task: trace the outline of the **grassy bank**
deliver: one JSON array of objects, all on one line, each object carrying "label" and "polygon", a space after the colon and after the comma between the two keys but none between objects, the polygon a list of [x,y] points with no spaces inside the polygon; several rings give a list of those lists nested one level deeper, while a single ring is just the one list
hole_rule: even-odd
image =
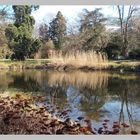
[{"label": "grassy bank", "polygon": [[[18,69],[49,69],[61,71],[78,70],[90,71],[97,70],[104,70],[115,71],[126,72],[124,71],[133,72],[140,72],[140,61],[125,60],[119,61],[105,61],[107,60],[96,61],[96,63],[94,63],[90,61],[86,61],[86,59],[82,61],[78,62],[80,60],[79,58],[77,62],[73,63],[72,59],[70,59],[70,58],[64,61],[64,60],[59,58],[57,62],[57,59],[55,58],[56,59],[52,58],[54,59],[29,59],[25,61],[18,61],[4,60],[0,60],[0,67],[1,71],[3,69],[17,70]],[[88,57],[87,60],[89,60]]]},{"label": "grassy bank", "polygon": [[55,65],[55,69],[62,70],[76,69],[85,70],[103,70],[122,71],[120,72],[127,71],[136,72],[140,72],[140,62],[136,61],[130,61],[126,60],[120,61],[110,61],[108,60],[106,55],[105,54],[97,53],[93,51],[85,52],[82,51],[81,53],[80,51],[75,53],[73,52],[69,52],[65,54],[62,55],[62,53],[55,54],[54,56],[51,56],[50,63],[53,65]]},{"label": "grassy bank", "polygon": [[130,72],[140,72],[140,61],[130,60],[120,60],[116,61],[109,61],[108,64],[108,68],[106,69],[111,70],[117,71],[124,72],[126,71],[127,73],[127,71]]},{"label": "grassy bank", "polygon": [[1,59],[0,62],[0,69],[31,69],[44,68],[45,66],[49,61],[48,59],[29,59],[25,61],[18,61],[4,60]]}]

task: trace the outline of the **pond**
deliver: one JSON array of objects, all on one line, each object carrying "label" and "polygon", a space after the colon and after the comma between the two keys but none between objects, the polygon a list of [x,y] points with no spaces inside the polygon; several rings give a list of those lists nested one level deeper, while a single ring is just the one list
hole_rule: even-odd
[{"label": "pond", "polygon": [[128,134],[131,130],[135,130],[140,134],[140,75],[135,73],[131,74],[131,73],[124,74],[120,73],[98,72],[82,72],[80,71],[66,72],[48,71],[40,70],[28,70],[24,71],[0,71],[0,93],[9,92],[13,92],[17,91],[35,95],[40,94],[46,97],[48,104],[60,110],[69,110],[64,119],[69,117],[73,120],[81,119],[81,125],[83,122],[82,117],[91,120],[93,128],[100,128],[104,120],[109,120],[109,123],[110,128],[114,122],[126,123],[130,126],[121,130],[121,134]]}]

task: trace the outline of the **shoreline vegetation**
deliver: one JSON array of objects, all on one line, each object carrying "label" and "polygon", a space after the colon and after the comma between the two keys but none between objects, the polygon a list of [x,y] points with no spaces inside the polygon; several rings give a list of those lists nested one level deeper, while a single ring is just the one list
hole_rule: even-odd
[{"label": "shoreline vegetation", "polygon": [[59,51],[49,56],[49,59],[28,59],[25,61],[17,61],[5,59],[5,60],[0,59],[0,69],[8,69],[12,70],[21,69],[37,69],[48,70],[67,71],[77,70],[88,71],[102,70],[111,71],[119,71],[123,73],[124,72],[140,72],[140,61],[132,60],[108,60],[107,55],[99,52],[91,51],[84,52],[86,51],[79,51],[75,52],[71,51],[66,53],[62,53],[62,51]]},{"label": "shoreline vegetation", "polygon": [[97,71],[101,70],[106,71],[118,71],[123,73],[124,72],[140,72],[140,61],[130,60],[124,60],[110,61],[103,63],[98,64],[93,66],[89,65],[81,65],[81,66],[65,63],[56,63],[53,59],[53,61],[50,59],[29,59],[25,61],[18,61],[4,60],[0,60],[0,70],[14,70],[29,69],[33,69],[48,70],[65,71],[81,70],[82,71]]},{"label": "shoreline vegetation", "polygon": [[[114,122],[111,130],[109,129],[108,124],[109,120],[107,120],[107,119],[103,121],[102,127],[98,128],[99,129],[94,128],[94,130],[91,126],[91,121],[82,117],[78,117],[76,122],[68,118],[62,120],[61,117],[67,115],[67,113],[71,110],[58,111],[57,117],[53,114],[56,110],[52,107],[42,104],[46,101],[45,97],[37,95],[35,96],[29,95],[31,96],[21,93],[14,93],[14,94],[6,92],[0,95],[0,134],[17,134],[15,135],[22,134],[49,134],[64,135],[62,134],[75,135],[79,134],[82,135],[91,135],[102,134],[106,135],[119,134],[121,130],[121,128],[126,129],[130,127],[129,125],[125,123],[121,124],[118,122]],[[131,130],[130,134],[134,135],[139,134],[135,131]],[[81,119],[82,121],[83,119],[84,123],[82,126],[80,123]]]}]

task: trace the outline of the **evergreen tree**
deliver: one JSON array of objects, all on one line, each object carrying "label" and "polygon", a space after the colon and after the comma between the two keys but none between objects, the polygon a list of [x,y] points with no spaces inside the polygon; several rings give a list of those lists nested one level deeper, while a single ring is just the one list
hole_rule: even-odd
[{"label": "evergreen tree", "polygon": [[36,53],[41,45],[39,40],[32,37],[33,27],[35,23],[35,21],[33,17],[31,16],[31,12],[34,10],[36,10],[40,7],[36,6],[30,6],[24,5],[26,6],[20,5],[22,6],[17,5],[16,6],[12,6],[14,13],[15,20],[14,24],[9,24],[5,31],[5,34],[8,40],[8,44],[11,50],[14,52],[11,58],[12,59],[21,60],[25,60],[25,58],[29,58],[31,55],[32,54]]},{"label": "evergreen tree", "polygon": [[53,39],[54,44],[56,49],[60,49],[62,45],[65,41],[66,33],[66,21],[61,12],[59,11],[56,16],[56,18],[54,18],[50,24],[49,31],[49,36],[52,41]]},{"label": "evergreen tree", "polygon": [[9,15],[8,11],[9,7],[7,6],[1,6],[0,9],[0,57],[1,59],[5,58],[9,58],[12,53],[9,48],[7,44],[7,40],[5,34],[5,28],[7,28],[7,19],[9,19]]}]

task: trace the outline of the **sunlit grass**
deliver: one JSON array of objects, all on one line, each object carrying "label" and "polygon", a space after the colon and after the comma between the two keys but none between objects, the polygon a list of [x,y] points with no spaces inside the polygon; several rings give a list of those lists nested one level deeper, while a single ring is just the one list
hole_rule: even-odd
[{"label": "sunlit grass", "polygon": [[17,70],[27,68],[35,69],[37,67],[42,67],[48,63],[48,59],[28,59],[25,61],[17,61],[5,60],[1,59],[0,62],[0,69],[16,69],[14,70],[19,69]]},{"label": "sunlit grass", "polygon": [[2,65],[6,65],[19,64],[44,64],[48,62],[48,59],[28,59],[25,61],[14,61],[7,59],[9,60],[4,59],[0,59],[0,64]]},{"label": "sunlit grass", "polygon": [[106,55],[99,53],[98,54],[92,51],[88,52],[76,52],[78,53],[70,52],[62,55],[62,53],[61,52],[57,53],[49,58],[50,59],[28,59],[25,61],[13,61],[4,59],[0,59],[0,69],[12,69],[16,70],[23,69],[42,69],[47,68],[48,64],[50,64],[57,68],[57,66],[60,66],[60,68],[64,66],[68,66],[73,67],[77,69],[80,68],[84,68],[87,70],[90,68],[94,70],[95,69],[97,69],[102,70],[102,69],[122,71],[139,71],[140,67],[140,61],[130,60],[121,60],[111,61],[107,59]]}]

